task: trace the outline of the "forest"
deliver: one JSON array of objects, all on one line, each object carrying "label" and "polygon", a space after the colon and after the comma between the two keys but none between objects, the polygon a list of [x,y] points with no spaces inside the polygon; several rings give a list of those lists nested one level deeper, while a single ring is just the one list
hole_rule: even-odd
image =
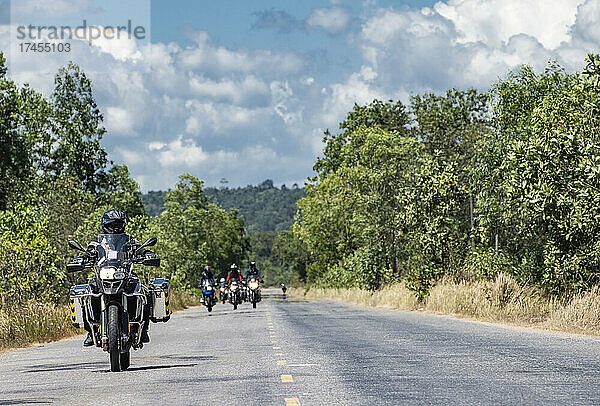
[{"label": "forest", "polygon": [[473,89],[463,90],[452,89],[441,95],[431,94],[413,95],[408,103],[375,101],[365,106],[356,105],[341,124],[339,134],[326,133],[324,154],[314,165],[315,175],[306,187],[307,196],[298,202],[299,212],[292,231],[311,255],[305,278],[308,284],[325,287],[355,287],[374,290],[389,284],[401,282],[420,300],[426,298],[432,286],[444,279],[459,281],[493,280],[500,274],[509,275],[522,285],[534,286],[548,295],[563,295],[586,291],[599,283],[600,241],[600,55],[588,55],[585,69],[571,74],[552,60],[543,72],[535,72],[530,66],[522,66],[506,74],[486,94]]},{"label": "forest", "polygon": [[[213,203],[226,210],[236,210],[244,219],[248,233],[253,234],[257,232],[279,232],[291,228],[297,209],[296,204],[299,199],[305,196],[304,189],[295,184],[288,188],[285,184],[278,188],[274,186],[273,181],[268,179],[256,186],[250,185],[245,187],[231,188],[224,187],[220,188],[210,187],[204,188],[204,192],[208,199],[209,203]],[[147,212],[152,216],[157,217],[164,209],[164,197],[167,191],[150,191],[142,196],[143,201]]]}]

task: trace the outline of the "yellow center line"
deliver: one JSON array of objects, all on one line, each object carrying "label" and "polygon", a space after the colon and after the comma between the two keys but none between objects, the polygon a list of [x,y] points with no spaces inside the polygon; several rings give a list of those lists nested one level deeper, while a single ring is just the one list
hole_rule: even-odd
[{"label": "yellow center line", "polygon": [[280,348],[282,347],[278,347],[274,346],[273,349],[278,350],[282,349]]},{"label": "yellow center line", "polygon": [[301,406],[301,405],[298,398],[284,398],[286,406]]},{"label": "yellow center line", "polygon": [[278,360],[277,363],[277,365],[286,365],[287,361],[286,363],[286,360]]},{"label": "yellow center line", "polygon": [[276,356],[282,356],[285,354],[281,353],[275,353]]},{"label": "yellow center line", "polygon": [[292,376],[290,375],[281,375],[281,379],[282,383],[293,383],[294,381]]}]

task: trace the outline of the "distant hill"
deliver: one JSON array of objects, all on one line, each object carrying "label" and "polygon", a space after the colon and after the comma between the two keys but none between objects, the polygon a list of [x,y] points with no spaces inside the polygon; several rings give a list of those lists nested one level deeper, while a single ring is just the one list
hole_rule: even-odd
[{"label": "distant hill", "polygon": [[[267,180],[257,186],[249,185],[243,188],[206,188],[204,191],[210,202],[216,204],[226,210],[235,209],[244,217],[247,229],[250,234],[261,231],[272,231],[277,232],[288,229],[292,225],[296,209],[296,202],[305,195],[304,189],[299,187],[295,184],[292,188],[288,188],[284,185],[280,188],[275,187],[272,180]],[[148,213],[153,216],[158,216],[164,209],[164,197],[167,191],[151,191],[143,196],[144,204]]]}]

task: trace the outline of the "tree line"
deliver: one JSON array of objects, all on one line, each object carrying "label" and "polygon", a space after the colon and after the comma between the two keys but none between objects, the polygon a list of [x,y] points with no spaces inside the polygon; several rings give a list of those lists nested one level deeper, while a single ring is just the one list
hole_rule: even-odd
[{"label": "tree line", "polygon": [[[299,199],[305,196],[304,190],[296,184],[289,188],[284,184],[279,188],[274,185],[272,180],[268,179],[256,186],[250,185],[243,187],[232,188],[224,187],[220,188],[208,187],[204,189],[209,202],[213,203],[226,210],[238,210],[239,214],[243,217],[249,234],[260,232],[279,232],[290,229],[297,209],[296,204]],[[153,216],[158,216],[164,209],[164,197],[167,191],[150,191],[142,196],[147,212]]]},{"label": "tree line", "polygon": [[474,89],[462,90],[452,89],[442,95],[429,93],[411,96],[409,103],[375,101],[364,106],[355,105],[341,124],[339,134],[325,133],[323,155],[314,165],[315,175],[306,187],[306,197],[299,201],[293,235],[306,254],[305,281],[310,284],[333,287],[358,287],[376,289],[387,283],[402,281],[419,298],[423,298],[439,279],[469,280],[494,278],[499,272],[509,273],[522,283],[539,286],[547,294],[563,294],[588,289],[600,282],[600,55],[588,55],[585,70],[571,73],[552,61],[542,73],[524,65],[509,72],[485,94]]}]

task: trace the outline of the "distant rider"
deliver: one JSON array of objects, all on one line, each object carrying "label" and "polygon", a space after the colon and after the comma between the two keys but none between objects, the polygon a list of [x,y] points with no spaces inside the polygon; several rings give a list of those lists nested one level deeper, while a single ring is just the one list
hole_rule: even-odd
[{"label": "distant rider", "polygon": [[242,276],[236,264],[232,264],[226,280],[228,285],[230,285],[232,280],[237,279],[241,284],[242,280]]},{"label": "distant rider", "polygon": [[[199,288],[203,288],[204,281],[208,279],[209,282],[213,287],[216,286],[216,281],[214,276],[211,270],[211,267],[207,265],[208,266],[205,266],[201,275],[200,278],[198,286]],[[202,295],[201,299],[202,303],[204,298]]]},{"label": "distant rider", "polygon": [[[127,216],[121,210],[112,209],[105,212],[101,219],[101,229],[104,234],[125,234],[125,230],[127,222]],[[148,331],[150,314],[151,299],[150,295],[147,295],[147,301],[148,305],[145,308],[143,317],[145,322],[140,337],[142,343],[149,343]],[[102,239],[102,234],[95,240],[91,241],[87,248],[86,255],[88,259],[96,259],[96,249]],[[95,345],[91,334],[92,328],[87,322],[87,316],[85,319],[84,329],[88,332],[83,344],[85,347]],[[95,274],[89,281],[89,285],[93,293],[100,293],[101,282]],[[92,305],[95,314],[100,314],[100,298],[96,297],[92,299]],[[141,245],[133,237],[126,235],[130,243],[134,248]],[[132,282],[139,280],[135,274],[132,274]]]},{"label": "distant rider", "polygon": [[212,285],[214,286],[216,285],[216,281],[214,275],[211,270],[211,267],[207,265],[208,266],[205,266],[199,280],[199,287],[202,287],[203,285],[204,280],[209,280]]},{"label": "distant rider", "polygon": [[258,278],[261,283],[263,283],[263,279],[262,276],[256,266],[256,264],[253,260],[250,264],[248,269],[246,273],[246,281],[249,281],[250,277],[254,276]]}]

